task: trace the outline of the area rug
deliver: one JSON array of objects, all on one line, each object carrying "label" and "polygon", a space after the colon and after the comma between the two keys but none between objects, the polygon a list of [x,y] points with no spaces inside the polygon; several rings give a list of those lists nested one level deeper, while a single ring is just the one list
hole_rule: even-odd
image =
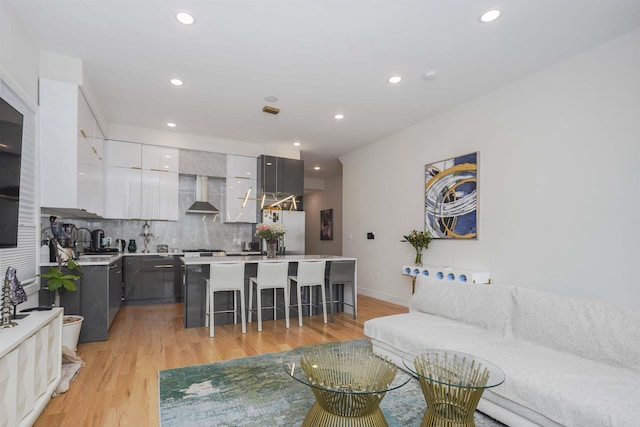
[{"label": "area rug", "polygon": [[[159,378],[160,427],[221,426],[300,426],[315,400],[310,388],[291,378],[285,371],[282,363],[285,351],[231,360],[160,371]],[[426,406],[418,381],[413,378],[407,385],[386,394],[380,406],[390,427],[419,426]],[[477,427],[494,427],[503,425],[477,411],[474,417]],[[349,342],[355,346],[370,347],[369,339],[360,339]]]}]

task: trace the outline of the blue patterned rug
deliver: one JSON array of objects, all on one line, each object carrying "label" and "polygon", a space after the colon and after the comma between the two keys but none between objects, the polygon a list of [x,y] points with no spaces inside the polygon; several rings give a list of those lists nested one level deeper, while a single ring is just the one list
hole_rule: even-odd
[{"label": "blue patterned rug", "polygon": [[[314,396],[308,387],[291,378],[284,370],[282,363],[285,352],[280,352],[162,371],[159,372],[160,427],[223,426],[300,426],[314,401]],[[407,385],[386,394],[380,406],[390,427],[419,426],[426,406],[418,381],[413,378]],[[477,427],[494,427],[502,424],[476,411],[475,420]],[[368,338],[350,342],[358,346],[371,346]]]}]

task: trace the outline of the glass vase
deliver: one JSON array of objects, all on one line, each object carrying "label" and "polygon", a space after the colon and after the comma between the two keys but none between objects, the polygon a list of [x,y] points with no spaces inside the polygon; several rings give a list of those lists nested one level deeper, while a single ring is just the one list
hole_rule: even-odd
[{"label": "glass vase", "polygon": [[422,266],[422,249],[416,249],[415,265],[420,266]]},{"label": "glass vase", "polygon": [[265,243],[267,243],[267,248],[266,252],[267,254],[267,258],[274,258],[276,257],[277,247],[277,240],[269,240]]}]

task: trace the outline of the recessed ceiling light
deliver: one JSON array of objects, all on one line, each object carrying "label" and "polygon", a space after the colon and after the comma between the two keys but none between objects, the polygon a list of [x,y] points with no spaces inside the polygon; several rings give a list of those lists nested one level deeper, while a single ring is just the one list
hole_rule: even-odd
[{"label": "recessed ceiling light", "polygon": [[293,145],[297,147],[301,145],[301,143],[299,142],[294,142]]},{"label": "recessed ceiling light", "polygon": [[315,166],[314,169],[315,170],[320,170],[320,167],[319,166]]},{"label": "recessed ceiling light", "polygon": [[179,86],[183,85],[183,81],[179,79],[175,78],[174,78],[170,80],[170,83],[176,86]]},{"label": "recessed ceiling light", "polygon": [[180,11],[176,13],[176,19],[181,23],[186,25],[190,25],[194,23],[195,21],[194,17],[188,12],[186,11]]},{"label": "recessed ceiling light", "polygon": [[334,118],[338,120],[342,120],[344,117],[344,115],[342,114],[336,114],[335,113]]},{"label": "recessed ceiling light", "polygon": [[277,102],[278,100],[278,98],[274,96],[266,96],[264,99],[265,101],[270,102]]},{"label": "recessed ceiling light", "polygon": [[501,13],[500,9],[490,9],[483,13],[480,17],[480,21],[484,23],[488,23],[493,21],[497,19],[501,14]]},{"label": "recessed ceiling light", "polygon": [[388,82],[393,84],[398,83],[402,80],[402,77],[400,76],[393,76],[388,79]]},{"label": "recessed ceiling light", "polygon": [[165,155],[165,158],[171,158],[171,155]]},{"label": "recessed ceiling light", "polygon": [[176,123],[171,122],[167,122],[166,125],[169,127],[173,128],[177,126]]}]

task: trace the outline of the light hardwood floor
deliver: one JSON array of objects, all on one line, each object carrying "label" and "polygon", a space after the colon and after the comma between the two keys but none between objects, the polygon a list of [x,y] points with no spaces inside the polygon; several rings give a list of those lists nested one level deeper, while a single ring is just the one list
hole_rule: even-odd
[{"label": "light hardwood floor", "polygon": [[171,304],[122,307],[111,327],[109,341],[83,344],[78,345],[78,353],[86,364],[72,383],[68,392],[52,399],[36,422],[34,427],[69,426],[158,426],[158,386],[157,375],[160,370],[291,349],[303,345],[319,342],[339,341],[363,337],[363,323],[370,318],[406,312],[408,308],[360,295],[358,299],[358,319],[354,321],[350,314],[338,313],[334,323],[323,324],[322,316],[304,317],[304,327],[298,327],[297,321],[292,320],[290,329],[285,328],[284,320],[264,321],[262,333],[257,333],[257,323],[247,324],[247,334],[242,334],[240,325],[216,325],[214,338],[209,337],[208,327],[184,329],[181,304]]}]

